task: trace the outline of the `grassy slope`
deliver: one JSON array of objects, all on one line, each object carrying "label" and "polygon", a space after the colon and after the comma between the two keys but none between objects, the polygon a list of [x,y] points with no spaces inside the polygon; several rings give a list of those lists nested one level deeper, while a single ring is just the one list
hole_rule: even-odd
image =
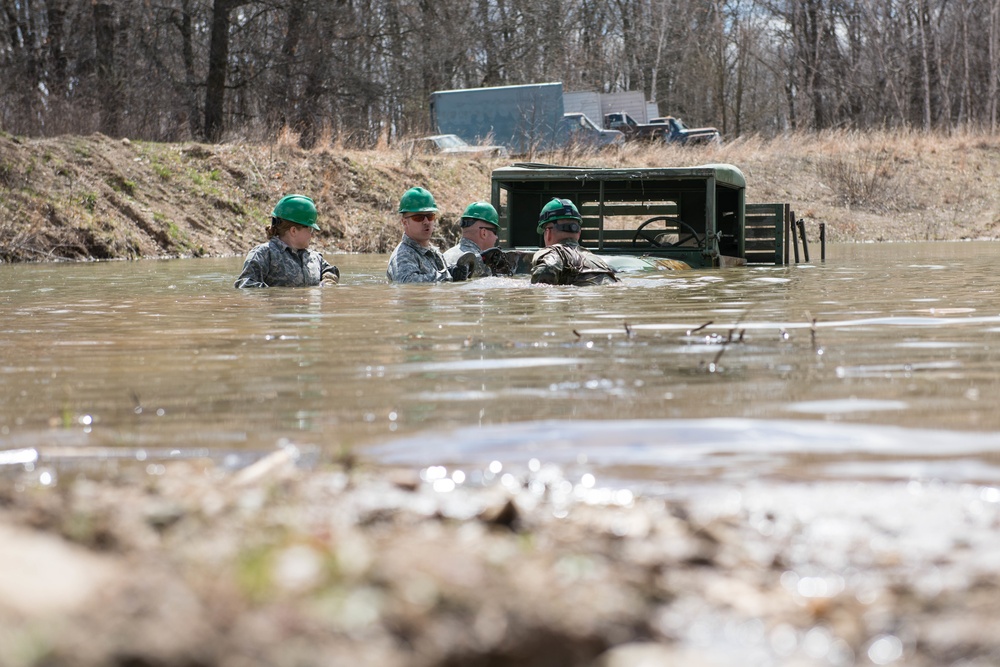
[{"label": "grassy slope", "polygon": [[[444,213],[439,240],[442,245],[454,239],[456,217],[468,202],[489,198],[489,173],[501,160],[415,156],[391,149],[358,151],[329,146],[306,152],[285,143],[266,146],[246,145],[157,144],[114,140],[100,135],[28,140],[0,134],[0,261],[239,255],[263,239],[269,210],[282,194],[299,191],[316,198],[324,231],[316,244],[321,251],[388,252],[400,236],[394,212],[399,195],[411,185],[423,185],[433,191]],[[716,162],[734,163],[747,174],[749,202],[787,202],[811,226],[824,221],[830,241],[944,240],[1000,237],[1000,197],[994,185],[1000,170],[1000,137],[972,135],[942,137],[912,133],[840,133],[797,135],[769,140],[748,138],[706,148],[647,147],[632,145],[614,153],[532,156],[535,161],[616,167],[687,166]]]}]

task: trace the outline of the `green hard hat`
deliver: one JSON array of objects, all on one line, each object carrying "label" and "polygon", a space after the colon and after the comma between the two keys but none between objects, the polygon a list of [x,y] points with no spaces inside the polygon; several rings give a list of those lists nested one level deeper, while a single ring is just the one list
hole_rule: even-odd
[{"label": "green hard hat", "polygon": [[303,226],[319,229],[316,223],[317,217],[317,211],[313,200],[306,196],[298,194],[291,194],[281,198],[275,206],[271,214],[274,217],[284,220],[290,221]]},{"label": "green hard hat", "polygon": [[563,219],[570,219],[582,224],[582,218],[576,206],[571,200],[567,199],[554,198],[544,206],[541,211],[537,228],[537,233],[542,234],[547,223]]},{"label": "green hard hat", "polygon": [[497,210],[489,203],[485,202],[474,202],[467,207],[461,216],[463,228],[472,224],[466,224],[465,220],[476,220],[488,223],[499,229],[500,228]]},{"label": "green hard hat", "polygon": [[421,187],[413,187],[405,192],[400,200],[399,211],[401,213],[437,212],[438,210],[433,195],[427,190]]}]

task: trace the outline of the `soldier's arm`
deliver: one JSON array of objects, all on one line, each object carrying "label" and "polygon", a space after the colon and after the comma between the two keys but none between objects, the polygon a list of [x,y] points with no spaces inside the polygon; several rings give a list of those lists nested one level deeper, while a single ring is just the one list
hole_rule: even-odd
[{"label": "soldier's arm", "polygon": [[335,284],[339,283],[340,273],[338,267],[332,265],[321,256],[320,259],[321,279],[321,283],[331,283]]},{"label": "soldier's arm", "polygon": [[248,255],[245,261],[241,274],[234,283],[234,287],[239,288],[256,288],[269,287],[264,281],[269,268],[269,254],[266,246],[253,249]]},{"label": "soldier's arm", "polygon": [[558,253],[547,248],[541,250],[536,253],[532,260],[531,283],[554,284],[559,284],[559,276],[561,269],[561,259]]}]

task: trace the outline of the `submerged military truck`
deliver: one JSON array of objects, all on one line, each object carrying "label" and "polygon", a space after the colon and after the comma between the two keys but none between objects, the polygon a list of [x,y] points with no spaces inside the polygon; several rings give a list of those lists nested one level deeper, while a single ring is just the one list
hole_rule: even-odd
[{"label": "submerged military truck", "polygon": [[788,263],[787,244],[794,215],[787,204],[746,204],[746,180],[739,168],[725,163],[681,168],[641,168],[615,169],[519,163],[492,171],[490,200],[500,214],[500,246],[523,260],[542,244],[536,229],[541,208],[553,198],[570,198],[583,216],[581,244],[606,258],[616,269],[635,267],[637,258],[655,266],[658,259],[679,262],[690,268],[720,268],[749,265],[779,265]]}]

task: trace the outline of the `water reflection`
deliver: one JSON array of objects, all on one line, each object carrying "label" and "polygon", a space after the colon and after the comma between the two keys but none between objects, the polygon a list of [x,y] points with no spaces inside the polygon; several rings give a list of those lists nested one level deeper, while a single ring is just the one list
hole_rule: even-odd
[{"label": "water reflection", "polygon": [[[260,452],[285,439],[330,455],[349,447],[379,457],[391,443],[409,443],[410,456],[426,464],[445,452],[453,461],[478,458],[477,443],[485,439],[518,458],[520,441],[496,436],[508,432],[557,453],[549,429],[566,429],[569,451],[575,438],[591,435],[601,440],[600,466],[657,470],[677,461],[632,456],[639,445],[664,450],[661,437],[683,419],[682,437],[704,441],[722,418],[740,426],[727,433],[740,450],[705,454],[714,473],[773,460],[770,447],[754,452],[758,443],[780,442],[800,455],[771,466],[785,474],[818,475],[815,466],[802,466],[825,430],[867,444],[867,433],[921,443],[927,432],[937,441],[936,457],[956,456],[952,442],[972,438],[987,453],[999,431],[1000,305],[990,243],[833,246],[825,264],[632,276],[619,285],[579,289],[530,286],[524,279],[492,278],[459,285],[385,285],[385,257],[337,256],[344,283],[335,288],[238,291],[230,287],[243,258],[49,265],[0,266],[0,391],[0,451],[53,447],[71,436],[71,447],[124,451]],[[845,471],[863,451],[824,452],[824,466]],[[860,423],[885,429],[833,430]],[[635,419],[655,426],[640,432],[634,428]],[[683,438],[665,449],[689,445]]]}]

